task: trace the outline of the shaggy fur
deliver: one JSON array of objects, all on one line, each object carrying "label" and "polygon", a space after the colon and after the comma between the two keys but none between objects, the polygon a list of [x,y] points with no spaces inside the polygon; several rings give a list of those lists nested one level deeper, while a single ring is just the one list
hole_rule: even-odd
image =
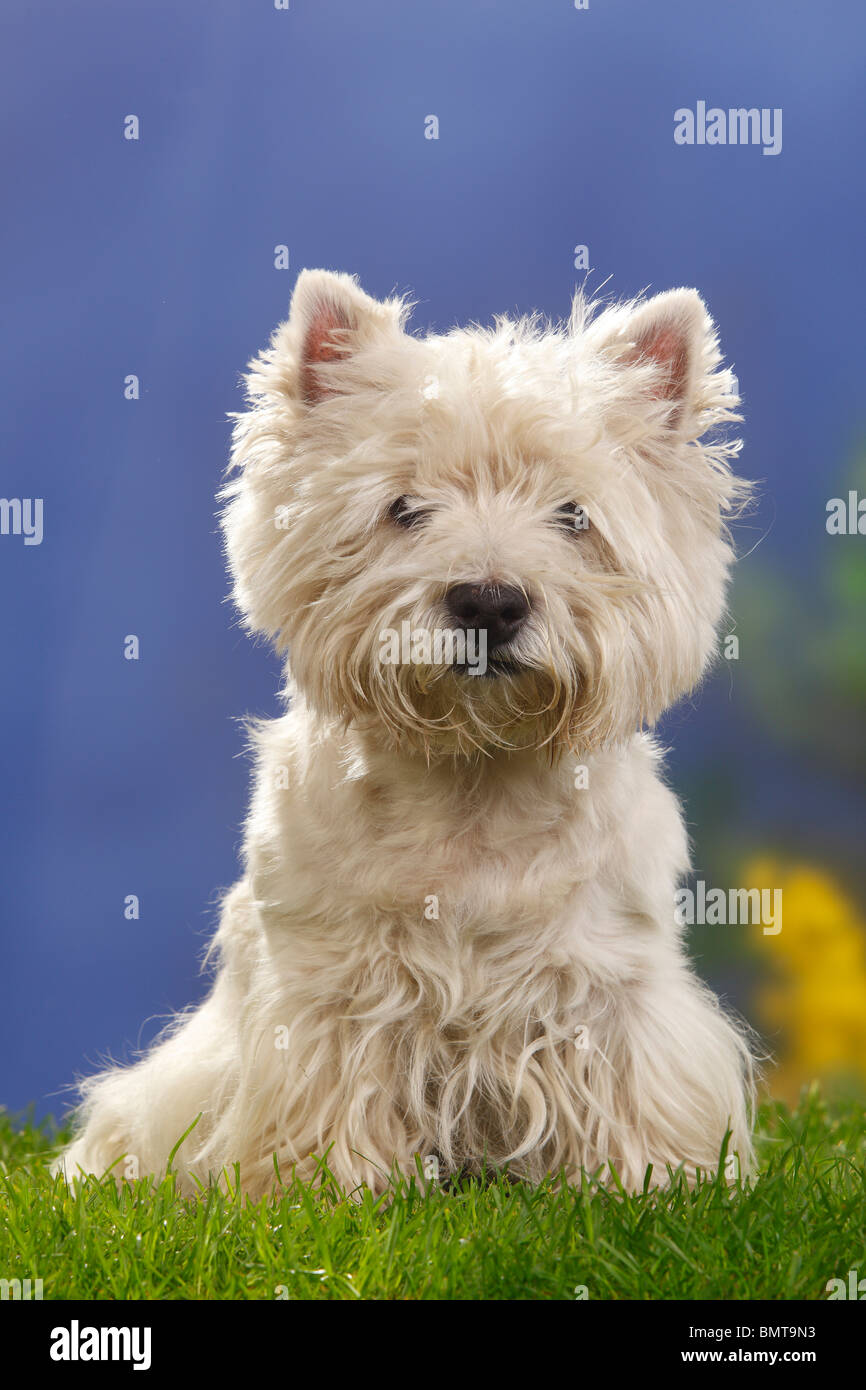
[{"label": "shaggy fur", "polygon": [[[697,682],[713,654],[732,551],[725,521],[743,492],[728,466],[738,447],[719,432],[738,406],[710,318],[694,290],[597,310],[578,297],[568,324],[505,320],[425,338],[408,335],[403,301],[374,302],[347,276],[308,270],[299,277],[289,316],[248,374],[249,410],[238,417],[222,519],[237,603],[251,632],[266,634],[287,657],[288,712],[255,728],[256,770],[241,880],[226,897],[212,952],[218,966],[212,992],[135,1064],[86,1080],[79,1133],[63,1158],[65,1171],[162,1173],[180,1135],[200,1116],[174,1160],[186,1188],[238,1163],[244,1189],[260,1195],[274,1183],[274,1162],[308,1176],[322,1153],[340,1182],[382,1190],[392,1173],[435,1153],[445,1172],[499,1164],[534,1181],[561,1168],[572,1178],[613,1165],[627,1188],[675,1168],[715,1170],[727,1130],[744,1171],[750,1166],[751,1057],[743,1035],[689,968],[674,911],[675,888],[688,867],[687,839],[677,801],[660,776],[660,752],[644,729]],[[381,664],[382,630],[447,628],[444,593],[456,582],[513,584],[533,605],[500,670],[473,677],[453,665]],[[581,531],[569,519],[577,502],[590,523]]]}]

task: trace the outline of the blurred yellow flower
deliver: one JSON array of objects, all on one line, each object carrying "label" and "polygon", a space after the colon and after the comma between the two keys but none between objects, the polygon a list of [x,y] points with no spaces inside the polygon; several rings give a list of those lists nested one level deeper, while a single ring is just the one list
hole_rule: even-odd
[{"label": "blurred yellow flower", "polygon": [[803,1084],[817,1078],[825,1082],[856,1078],[866,1083],[866,923],[853,903],[827,873],[811,865],[789,864],[762,857],[748,864],[744,880],[751,885],[782,889],[782,930],[777,934],[757,937],[771,965],[772,979],[757,995],[758,1011],[780,1065],[769,1076],[772,1092],[793,1102]]}]

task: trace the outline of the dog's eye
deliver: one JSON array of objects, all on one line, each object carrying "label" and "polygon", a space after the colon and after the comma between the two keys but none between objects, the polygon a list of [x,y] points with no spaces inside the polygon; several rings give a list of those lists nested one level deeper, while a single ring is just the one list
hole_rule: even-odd
[{"label": "dog's eye", "polygon": [[575,502],[568,502],[557,508],[555,515],[556,524],[570,533],[579,533],[589,529],[589,517],[585,507]]},{"label": "dog's eye", "polygon": [[407,530],[423,524],[429,518],[429,510],[412,505],[408,498],[401,496],[392,503],[388,510],[388,519]]}]

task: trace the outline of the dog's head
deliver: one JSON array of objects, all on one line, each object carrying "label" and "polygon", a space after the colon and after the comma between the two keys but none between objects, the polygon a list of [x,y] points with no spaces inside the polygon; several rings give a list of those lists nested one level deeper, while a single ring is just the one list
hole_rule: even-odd
[{"label": "dog's head", "polygon": [[568,324],[553,327],[533,318],[419,338],[405,332],[408,308],[401,300],[374,301],[348,276],[305,270],[298,279],[289,315],[247,377],[250,409],[238,417],[223,521],[237,602],[251,630],[267,633],[290,658],[292,677],[313,710],[374,728],[394,743],[432,753],[535,747],[590,749],[648,724],[698,680],[712,652],[732,553],[724,520],[742,491],[728,465],[739,444],[707,436],[735,415],[734,379],[721,366],[715,329],[697,292],[683,289],[598,312],[578,296]]}]

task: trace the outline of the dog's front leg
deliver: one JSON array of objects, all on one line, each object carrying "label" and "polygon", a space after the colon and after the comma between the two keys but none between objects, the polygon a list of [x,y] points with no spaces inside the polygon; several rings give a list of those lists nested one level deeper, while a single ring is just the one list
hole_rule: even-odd
[{"label": "dog's front leg", "polygon": [[[653,1167],[652,1183],[666,1183],[668,1169],[683,1169],[691,1181],[697,1172],[716,1172],[722,1159],[727,1177],[733,1180],[752,1171],[751,1114],[754,1090],[752,1057],[744,1035],[711,993],[692,973],[684,961],[677,960],[656,971],[622,1000],[604,1043],[607,1055],[602,1073],[607,1075],[603,1100],[614,1116],[609,1135],[610,1157],[627,1187],[641,1187],[649,1164]],[[725,1155],[721,1156],[726,1134],[730,1134]]]}]

